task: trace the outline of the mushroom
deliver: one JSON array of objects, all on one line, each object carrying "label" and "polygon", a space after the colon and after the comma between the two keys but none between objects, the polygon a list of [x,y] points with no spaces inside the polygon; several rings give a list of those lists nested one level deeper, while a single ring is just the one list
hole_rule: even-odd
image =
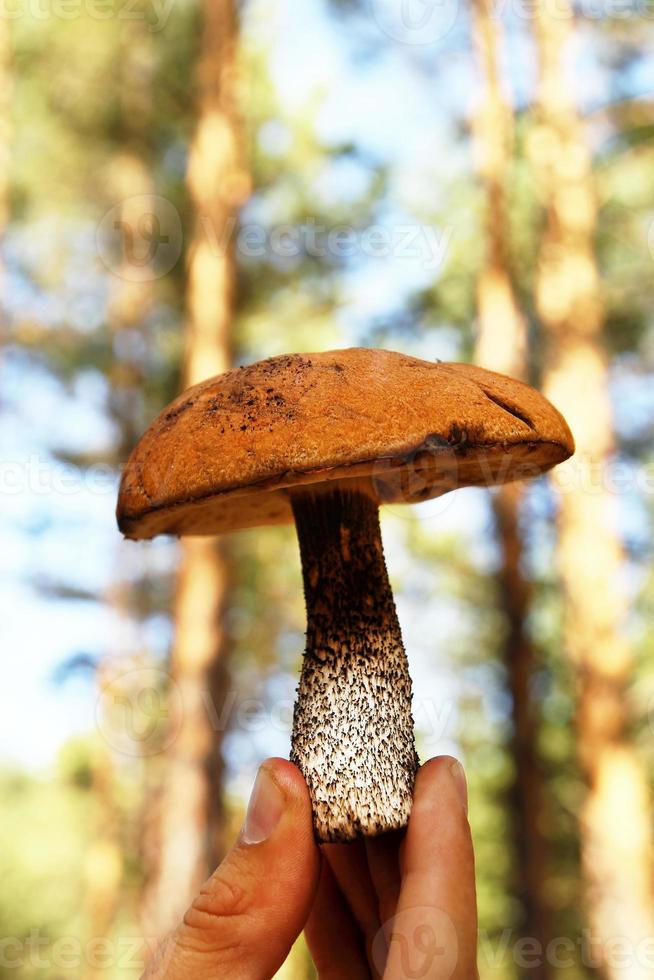
[{"label": "mushroom", "polygon": [[540,393],[523,383],[467,364],[428,362],[388,351],[355,348],[314,354],[280,356],[231,371],[187,390],[155,420],[130,456],[121,484],[117,514],[119,527],[129,539],[149,539],[160,534],[187,535],[216,534],[242,528],[295,521],[300,548],[308,623],[304,658],[294,714],[291,758],[303,772],[311,794],[316,837],[321,842],[348,841],[406,826],[418,762],[414,741],[410,675],[383,553],[378,514],[380,503],[424,501],[460,486],[491,485],[540,474],[570,456],[575,445],[565,420]]}]

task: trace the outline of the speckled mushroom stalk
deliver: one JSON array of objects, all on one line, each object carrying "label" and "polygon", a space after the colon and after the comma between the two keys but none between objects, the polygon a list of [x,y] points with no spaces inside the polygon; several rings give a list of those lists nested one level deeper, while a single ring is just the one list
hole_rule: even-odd
[{"label": "speckled mushroom stalk", "polygon": [[411,679],[383,554],[377,502],[363,489],[326,489],[294,491],[292,503],[300,546],[307,613],[307,641],[294,716],[291,758],[303,772],[311,793],[316,837],[321,842],[349,841],[404,827],[410,814],[417,763],[411,705]]}]

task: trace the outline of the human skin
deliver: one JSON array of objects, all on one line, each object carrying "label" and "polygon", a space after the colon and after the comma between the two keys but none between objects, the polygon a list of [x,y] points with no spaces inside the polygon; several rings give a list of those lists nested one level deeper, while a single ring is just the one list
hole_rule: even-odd
[{"label": "human skin", "polygon": [[280,758],[266,761],[259,771],[243,828],[232,850],[201,890],[178,928],[162,945],[144,972],[144,980],[267,980],[277,972],[303,928],[320,980],[405,980],[474,980],[477,976],[477,923],[473,849],[467,815],[467,795],[464,771],[455,759],[441,756],[423,765],[417,774],[413,808],[407,829],[347,844],[315,845],[309,792],[298,768]]}]

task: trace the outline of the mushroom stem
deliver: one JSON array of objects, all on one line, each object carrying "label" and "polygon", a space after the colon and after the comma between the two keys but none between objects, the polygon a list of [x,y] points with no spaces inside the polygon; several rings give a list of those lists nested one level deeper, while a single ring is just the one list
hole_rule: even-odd
[{"label": "mushroom stem", "polygon": [[383,554],[377,502],[364,489],[341,489],[294,492],[292,501],[301,553],[307,616],[307,641],[294,716],[291,759],[302,771],[311,792],[316,837],[321,842],[349,841],[361,836],[373,836],[406,826],[411,808],[414,779],[418,765],[411,708],[411,679]]}]

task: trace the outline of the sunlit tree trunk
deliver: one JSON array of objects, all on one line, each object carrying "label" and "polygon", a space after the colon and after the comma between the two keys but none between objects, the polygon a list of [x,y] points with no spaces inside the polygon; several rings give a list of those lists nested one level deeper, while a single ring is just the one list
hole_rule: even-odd
[{"label": "sunlit tree trunk", "polygon": [[[123,861],[119,838],[118,816],[115,806],[114,770],[110,752],[101,744],[94,755],[91,786],[95,811],[93,835],[84,857],[83,873],[84,905],[88,941],[93,943],[109,939],[120,903],[120,895],[123,878]],[[104,969],[99,969],[92,959],[84,965],[82,975],[85,980],[96,980],[105,974]]]},{"label": "sunlit tree trunk", "polygon": [[513,118],[509,100],[503,91],[498,59],[501,41],[500,27],[491,0],[473,0],[473,33],[480,76],[480,98],[473,117],[474,148],[477,171],[484,187],[486,216],[485,257],[479,275],[477,287],[478,309],[478,331],[476,347],[476,360],[485,367],[517,377],[526,375],[527,337],[526,325],[518,307],[509,272],[506,191],[512,154],[513,134]]},{"label": "sunlit tree trunk", "polygon": [[[133,341],[137,331],[143,333],[146,319],[151,309],[154,296],[154,274],[142,265],[138,267],[138,277],[134,278],[134,267],[130,264],[129,249],[124,249],[121,261],[113,271],[107,311],[107,322],[111,335],[115,354],[108,372],[110,412],[116,423],[119,432],[116,458],[119,466],[123,464],[139,436],[143,423],[143,382],[142,353],[139,345]],[[147,201],[154,193],[152,175],[144,157],[134,149],[127,148],[114,157],[108,169],[107,184],[113,201],[117,202],[117,220],[134,234],[149,211]],[[131,336],[127,343],[122,343],[121,334],[127,330]]]},{"label": "sunlit tree trunk", "polygon": [[[605,977],[635,979],[652,975],[635,950],[644,936],[653,936],[651,810],[646,774],[629,739],[626,688],[633,660],[624,632],[625,602],[624,561],[617,524],[616,500],[604,481],[614,447],[606,358],[602,346],[603,313],[600,282],[594,253],[597,207],[589,154],[580,117],[572,99],[575,84],[566,72],[574,16],[566,0],[543,0],[535,6],[535,31],[540,67],[537,122],[530,139],[530,152],[547,216],[537,277],[537,307],[548,339],[547,394],[566,416],[576,439],[578,453],[571,463],[555,471],[554,480],[560,492],[559,562],[567,599],[566,646],[576,668],[578,688],[577,736],[579,756],[587,782],[587,794],[580,817],[588,922],[595,939],[598,966]],[[605,944],[618,938],[631,949],[630,957],[618,956]]]},{"label": "sunlit tree trunk", "polygon": [[[524,909],[523,934],[539,941],[545,949],[548,941],[548,914],[544,894],[546,865],[545,844],[541,828],[543,792],[536,747],[537,735],[536,705],[529,685],[536,659],[527,624],[531,590],[523,571],[523,543],[520,522],[521,486],[511,485],[499,488],[492,498],[501,563],[498,578],[507,629],[503,650],[512,702],[514,780],[511,793],[514,838],[516,843],[516,891]],[[486,230],[486,250],[477,285],[478,328],[475,354],[478,364],[520,378],[526,377],[527,329],[516,300],[509,271],[506,191],[512,152],[513,127],[510,103],[503,93],[498,62],[501,40],[500,28],[490,0],[473,0],[473,26],[476,54],[481,76],[480,99],[472,121],[477,170],[485,192]],[[529,969],[529,976],[542,979],[548,975],[547,964]]]},{"label": "sunlit tree trunk", "polygon": [[0,338],[7,328],[5,307],[6,279],[4,249],[5,236],[10,214],[10,168],[12,133],[12,110],[11,106],[12,90],[12,78],[10,32],[10,21],[3,16],[0,20],[0,246],[3,250],[0,254]]},{"label": "sunlit tree trunk", "polygon": [[[147,70],[151,53],[151,36],[145,30],[133,29],[124,43],[119,95],[121,121],[120,148],[109,161],[103,181],[108,203],[114,208],[122,227],[137,232],[144,210],[144,200],[154,192],[143,136],[151,119],[151,88]],[[142,376],[139,350],[131,357],[129,352],[135,345],[121,343],[122,332],[142,330],[153,301],[153,276],[147,267],[140,267],[135,279],[129,248],[123,247],[121,255],[111,271],[106,315],[114,352],[108,372],[109,412],[119,432],[111,463],[119,470],[139,434]],[[115,756],[110,745],[101,740],[94,755],[93,792],[96,815],[93,835],[86,857],[84,906],[87,913],[87,930],[92,941],[110,937],[117,913],[126,906],[123,872],[123,841],[120,828],[120,808],[117,801]],[[128,553],[121,551],[116,560],[113,582],[103,597],[116,624],[127,623],[133,613],[129,590]],[[121,672],[121,662],[127,664],[127,656],[136,652],[123,650],[112,635],[97,670],[98,710],[103,715],[112,709],[106,702],[108,687]],[[89,962],[84,973],[85,980],[94,980],[104,972]]]},{"label": "sunlit tree trunk", "polygon": [[[116,798],[115,761],[110,746],[101,743],[94,757],[93,792],[97,814],[93,836],[87,857],[87,873],[85,877],[85,902],[90,937],[94,940],[111,937],[117,913],[126,906],[123,871],[123,842],[120,831],[120,813]],[[138,435],[140,412],[142,375],[138,360],[121,354],[120,332],[141,329],[152,302],[152,282],[146,275],[141,282],[131,280],[128,260],[125,253],[112,278],[107,311],[107,320],[116,354],[109,368],[109,411],[116,424],[118,435],[114,463],[119,469]],[[134,152],[119,153],[111,162],[106,180],[112,199],[119,202],[120,220],[127,226],[135,228],[142,215],[142,196],[152,194],[152,180],[145,162]],[[125,564],[128,556],[122,549],[116,558],[113,583],[104,596],[115,623],[128,622],[133,613],[128,587],[129,571]],[[111,642],[98,669],[99,710],[104,712],[105,688],[121,670],[120,661],[127,663],[126,655],[137,651],[124,651]],[[84,980],[100,978],[104,973],[90,962]]]},{"label": "sunlit tree trunk", "polygon": [[[110,939],[117,913],[121,905],[121,893],[123,882],[123,844],[120,826],[121,815],[116,797],[116,776],[114,758],[111,747],[101,736],[93,747],[91,788],[92,796],[93,818],[91,837],[84,857],[83,874],[83,885],[86,937],[88,942]],[[107,695],[108,686],[113,679],[113,670],[110,665],[110,657],[106,654],[96,671],[96,688],[98,693],[97,714],[101,730],[107,724],[110,710]],[[97,980],[105,973],[91,958],[84,965],[81,974],[85,980]],[[107,597],[118,615],[118,600],[112,591]]]},{"label": "sunlit tree trunk", "polygon": [[[151,935],[160,935],[172,927],[223,853],[221,745],[228,678],[226,660],[229,646],[223,619],[229,584],[229,561],[224,543],[211,539],[184,539],[174,609],[175,636],[170,673],[180,695],[179,735],[169,749],[159,828],[159,865],[146,902],[146,925]],[[195,214],[195,234],[188,253],[187,336],[184,378],[187,386],[226,370],[231,366],[231,335],[235,297],[234,235],[238,212],[249,191],[238,112],[237,26],[233,0],[205,0],[199,79],[200,94],[198,122],[190,154],[187,182]]]}]

